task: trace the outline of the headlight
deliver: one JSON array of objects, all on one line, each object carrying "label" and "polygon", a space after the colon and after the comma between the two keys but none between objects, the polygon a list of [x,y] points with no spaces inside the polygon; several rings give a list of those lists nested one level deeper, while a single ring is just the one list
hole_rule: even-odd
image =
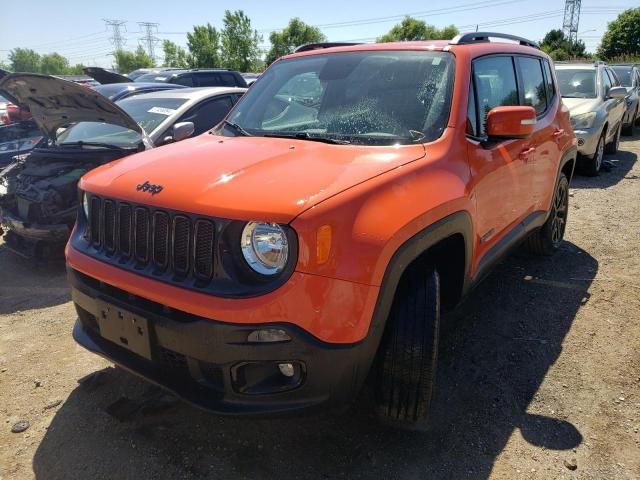
[{"label": "headlight", "polygon": [[596,112],[588,112],[588,113],[577,115],[571,117],[571,124],[574,129],[588,129],[592,127],[596,118]]},{"label": "headlight", "polygon": [[82,193],[82,205],[84,214],[87,219],[89,218],[89,201],[88,197],[86,193]]},{"label": "headlight", "polygon": [[258,273],[265,275],[273,275],[282,271],[287,263],[289,252],[289,248],[286,233],[279,225],[274,223],[254,222],[248,222],[243,230],[241,237],[241,248],[245,259],[251,268]]}]

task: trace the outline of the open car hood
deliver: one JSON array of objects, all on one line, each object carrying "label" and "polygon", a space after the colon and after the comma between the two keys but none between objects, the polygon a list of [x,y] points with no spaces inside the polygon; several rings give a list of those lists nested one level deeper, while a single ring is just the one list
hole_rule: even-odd
[{"label": "open car hood", "polygon": [[87,67],[83,68],[83,72],[90,77],[102,84],[122,83],[127,82],[133,82],[133,80],[123,75],[113,72],[107,70],[99,67]]},{"label": "open car hood", "polygon": [[55,141],[57,130],[70,124],[85,121],[107,123],[124,127],[145,135],[140,125],[123,110],[107,98],[94,91],[68,81],[44,75],[25,73],[14,73],[4,77],[0,82],[0,92],[8,98],[16,100],[18,104],[29,108],[33,118],[37,125],[48,138]]}]

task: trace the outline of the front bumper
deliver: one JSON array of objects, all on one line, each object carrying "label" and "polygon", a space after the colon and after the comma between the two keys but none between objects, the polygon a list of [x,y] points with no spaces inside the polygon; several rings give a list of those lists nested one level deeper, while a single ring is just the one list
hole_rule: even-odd
[{"label": "front bumper", "polygon": [[[171,308],[131,294],[82,274],[72,268],[67,269],[73,297],[79,317],[73,329],[74,339],[85,348],[110,360],[153,383],[163,387],[196,406],[222,415],[245,415],[272,414],[343,405],[356,396],[365,379],[378,346],[367,340],[353,344],[338,344],[322,342],[297,326],[287,323],[234,324],[211,320]],[[101,313],[101,306],[107,304],[146,319],[150,348],[147,358],[102,337],[98,317]],[[248,343],[247,338],[251,331],[266,328],[278,328],[286,331],[292,340],[278,343]],[[291,384],[278,376],[277,363],[294,363],[299,368]]]},{"label": "front bumper", "polygon": [[5,245],[15,253],[27,258],[39,257],[46,258],[62,257],[65,243],[70,233],[70,229],[68,225],[64,224],[42,225],[24,221],[13,216],[5,212],[0,211],[0,234],[6,231],[5,241]]},{"label": "front bumper", "polygon": [[575,134],[577,138],[579,154],[588,157],[593,157],[596,152],[598,141],[600,137],[602,129],[595,126],[589,129],[579,130],[575,130]]}]

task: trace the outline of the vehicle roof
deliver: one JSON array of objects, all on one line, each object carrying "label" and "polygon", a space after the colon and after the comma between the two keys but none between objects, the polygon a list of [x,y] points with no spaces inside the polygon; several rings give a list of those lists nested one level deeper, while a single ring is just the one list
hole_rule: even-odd
[{"label": "vehicle roof", "polygon": [[195,87],[193,88],[188,88],[170,89],[137,95],[131,99],[167,98],[182,98],[195,101],[212,96],[235,93],[243,93],[248,89],[237,87]]},{"label": "vehicle roof", "polygon": [[[556,63],[555,65],[556,69],[574,69],[595,70],[598,65],[591,63]],[[600,65],[603,66],[605,65]]]},{"label": "vehicle roof", "polygon": [[302,56],[335,53],[359,51],[450,51],[454,53],[461,51],[466,51],[473,57],[494,53],[522,53],[531,54],[543,57],[548,57],[542,50],[512,42],[503,42],[493,41],[456,44],[451,44],[449,40],[425,40],[423,41],[415,41],[380,43],[367,43],[318,49],[295,53],[288,55],[282,58],[293,58]]}]

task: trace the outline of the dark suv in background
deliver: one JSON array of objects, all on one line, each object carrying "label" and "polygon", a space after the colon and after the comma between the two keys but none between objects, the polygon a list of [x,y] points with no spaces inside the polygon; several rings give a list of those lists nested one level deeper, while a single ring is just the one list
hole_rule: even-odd
[{"label": "dark suv in background", "polygon": [[193,87],[205,87],[218,86],[239,87],[246,88],[247,84],[245,80],[239,72],[226,69],[192,69],[188,70],[172,70],[145,74],[136,78],[135,82],[160,82],[169,83]]}]

